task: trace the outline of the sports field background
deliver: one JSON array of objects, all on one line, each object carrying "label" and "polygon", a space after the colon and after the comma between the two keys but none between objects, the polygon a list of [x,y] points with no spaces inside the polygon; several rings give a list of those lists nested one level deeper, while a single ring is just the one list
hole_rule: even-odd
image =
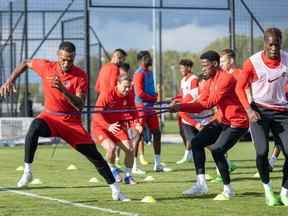
[{"label": "sports field background", "polygon": [[[255,162],[255,152],[253,146],[250,142],[239,142],[228,156],[240,167],[232,175],[232,183],[236,192],[236,197],[230,201],[213,201],[212,198],[222,191],[222,185],[208,182],[209,194],[199,198],[186,198],[182,197],[182,191],[191,186],[195,179],[194,169],[191,163],[176,166],[175,162],[181,158],[183,153],[183,146],[179,144],[163,145],[163,161],[174,170],[168,173],[152,173],[152,146],[146,146],[146,158],[151,163],[143,168],[147,171],[145,176],[136,176],[137,185],[121,185],[122,191],[133,200],[129,203],[111,201],[111,193],[101,177],[97,174],[92,166],[82,156],[65,145],[58,146],[56,153],[51,160],[52,146],[40,146],[39,150],[36,155],[33,172],[35,178],[39,178],[44,184],[34,185],[27,189],[19,190],[20,191],[92,206],[149,216],[164,215],[238,215],[287,215],[288,207],[269,207],[265,205],[262,188],[259,180],[252,177],[256,173]],[[71,216],[108,215],[113,215],[99,210],[76,207],[54,201],[20,195],[2,190],[0,194],[0,216],[52,216],[67,215]],[[1,170],[0,187],[18,190],[15,186],[18,179],[23,171],[16,171],[17,166],[22,165],[23,155],[23,147],[9,148],[0,148],[0,158]],[[272,173],[272,182],[275,190],[278,194],[280,190],[282,157],[277,162],[276,170]],[[207,151],[207,173],[215,175],[215,167]],[[157,203],[143,203],[139,201],[146,195],[152,196],[156,199]],[[79,169],[70,171],[65,169],[71,164],[75,164]],[[89,183],[88,180],[93,177],[97,177],[101,181],[98,183]],[[146,176],[153,176],[156,181],[148,182],[143,181]]]}]

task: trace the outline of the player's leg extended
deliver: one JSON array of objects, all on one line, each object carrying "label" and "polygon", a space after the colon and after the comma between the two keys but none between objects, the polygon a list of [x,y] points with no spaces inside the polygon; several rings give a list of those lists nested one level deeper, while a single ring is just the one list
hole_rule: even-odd
[{"label": "player's leg extended", "polygon": [[50,137],[51,133],[51,131],[49,127],[45,121],[41,119],[40,119],[35,118],[32,122],[29,129],[25,139],[25,153],[24,160],[25,164],[24,165],[24,172],[21,178],[17,183],[17,187],[24,187],[28,185],[32,180],[32,164],[34,157],[36,151],[38,146],[38,141],[39,137]]}]

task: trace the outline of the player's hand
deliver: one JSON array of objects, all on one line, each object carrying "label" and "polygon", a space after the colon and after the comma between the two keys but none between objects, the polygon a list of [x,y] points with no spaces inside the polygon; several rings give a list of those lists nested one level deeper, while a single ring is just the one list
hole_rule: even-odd
[{"label": "player's hand", "polygon": [[5,97],[9,95],[11,94],[9,93],[15,93],[16,91],[16,89],[14,83],[9,80],[7,80],[0,88],[0,95],[1,97]]},{"label": "player's hand", "polygon": [[112,134],[116,134],[120,129],[120,125],[119,122],[117,122],[110,124],[110,126],[108,127],[108,131],[112,133]]},{"label": "player's hand", "polygon": [[136,123],[135,128],[138,132],[140,135],[142,133],[143,129],[142,125],[140,123]]},{"label": "player's hand", "polygon": [[180,104],[179,104],[174,101],[172,102],[168,105],[169,112],[175,113],[173,112],[178,112],[180,108]]},{"label": "player's hand", "polygon": [[261,117],[259,113],[255,111],[251,108],[249,108],[246,110],[249,120],[252,122],[256,122],[261,119]]},{"label": "player's hand", "polygon": [[58,89],[59,91],[64,92],[66,91],[66,89],[58,76],[53,76],[55,77],[51,78],[51,87],[54,88]]}]

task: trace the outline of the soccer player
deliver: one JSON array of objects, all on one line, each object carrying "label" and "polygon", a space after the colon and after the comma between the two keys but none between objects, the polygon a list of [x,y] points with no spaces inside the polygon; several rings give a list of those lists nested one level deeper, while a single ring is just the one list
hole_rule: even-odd
[{"label": "soccer player", "polygon": [[[94,114],[92,121],[93,135],[97,143],[101,144],[107,153],[107,158],[114,176],[119,183],[122,180],[120,174],[115,166],[115,153],[117,144],[125,153],[125,167],[126,165],[124,182],[127,184],[136,184],[131,174],[133,164],[134,154],[133,139],[138,140],[142,130],[142,126],[137,122],[135,123],[135,127],[138,132],[137,134],[133,133],[132,137],[129,138],[128,130],[130,127],[127,121],[137,118],[137,112],[121,112],[121,109],[135,109],[135,101],[134,93],[130,87],[130,78],[126,75],[120,75],[115,88],[108,92],[102,92],[97,100],[96,105],[97,107],[101,107],[102,112]],[[118,110],[120,112],[112,112]]]},{"label": "soccer player", "polygon": [[[250,122],[250,131],[256,150],[256,165],[264,188],[266,205],[271,206],[277,205],[278,201],[274,195],[269,175],[269,164],[268,160],[269,144],[269,131],[271,130],[273,136],[280,140],[279,144],[282,148],[285,159],[283,167],[283,173],[282,186],[280,194],[281,202],[288,207],[288,108],[288,102],[286,97],[285,86],[287,82],[288,53],[281,50],[282,40],[282,32],[277,28],[267,28],[264,33],[264,50],[253,55],[244,62],[243,66],[243,70],[237,83],[236,91],[238,96],[248,115]],[[248,101],[245,90],[250,87],[252,94],[252,104]]]},{"label": "soccer player", "polygon": [[[128,201],[128,198],[121,193],[118,185],[115,180],[107,163],[98,151],[91,137],[82,125],[80,113],[84,105],[85,97],[87,90],[88,82],[86,73],[81,69],[73,64],[76,51],[74,44],[65,40],[60,45],[58,51],[58,61],[56,62],[43,59],[37,59],[27,60],[17,66],[9,78],[0,88],[0,95],[5,96],[13,91],[16,78],[28,69],[34,70],[41,77],[44,93],[44,103],[45,110],[34,119],[31,124],[25,139],[25,165],[23,175],[16,185],[20,188],[27,186],[32,180],[32,164],[38,144],[38,137],[60,137],[68,143],[75,149],[85,156],[96,168],[110,186],[112,190],[112,196],[113,200]],[[74,116],[75,112],[79,115]]]},{"label": "soccer player", "polygon": [[[192,153],[191,146],[191,142],[192,138],[196,135],[201,128],[201,124],[197,121],[193,119],[191,115],[189,117],[189,114],[185,113],[179,113],[180,120],[179,123],[180,132],[182,132],[185,138],[184,137],[185,143],[185,150],[184,155],[181,160],[177,161],[176,164],[181,164],[187,161],[192,161],[193,156]],[[182,78],[180,84],[180,90],[179,94],[176,98],[177,101],[178,99],[182,100],[196,88],[198,87],[198,77],[192,73],[193,62],[191,60],[187,59],[181,59],[179,63],[179,69],[182,76]],[[181,114],[182,114],[182,118],[181,119]],[[189,99],[185,99],[188,100],[187,103]]]},{"label": "soccer player", "polygon": [[120,72],[119,70],[119,66],[124,62],[127,56],[127,53],[122,49],[118,48],[113,51],[112,56],[112,57],[109,63],[102,65],[101,69],[100,70],[96,81],[95,88],[96,93],[107,92],[108,92],[116,86],[118,77]]},{"label": "soccer player", "polygon": [[244,109],[238,99],[235,93],[235,89],[236,81],[232,74],[230,74],[223,70],[219,67],[220,57],[218,53],[214,51],[208,51],[200,55],[202,70],[206,80],[199,96],[195,102],[184,104],[178,104],[171,106],[171,111],[182,111],[198,113],[204,110],[210,109],[215,106],[217,107],[216,119],[205,126],[192,140],[192,146],[193,158],[196,170],[197,178],[197,182],[189,189],[183,192],[183,195],[188,196],[193,196],[206,194],[208,190],[205,178],[205,153],[204,148],[207,146],[211,152],[215,162],[223,180],[224,188],[223,192],[215,197],[214,200],[228,200],[235,195],[235,194],[230,183],[230,178],[227,161],[226,162],[225,153],[234,146],[241,136],[247,131],[248,125],[248,118]]},{"label": "soccer player", "polygon": [[159,119],[155,114],[155,110],[153,110],[153,106],[157,99],[157,95],[154,84],[153,72],[149,69],[152,65],[152,59],[151,55],[149,51],[143,50],[145,51],[140,51],[137,55],[137,59],[139,66],[136,70],[134,74],[134,79],[133,79],[135,94],[135,103],[137,107],[143,109],[147,110],[138,115],[143,116],[142,120],[142,126],[146,124],[153,136],[154,160],[154,171],[159,172],[168,171],[168,168],[161,165],[160,161],[161,147],[161,135]]}]

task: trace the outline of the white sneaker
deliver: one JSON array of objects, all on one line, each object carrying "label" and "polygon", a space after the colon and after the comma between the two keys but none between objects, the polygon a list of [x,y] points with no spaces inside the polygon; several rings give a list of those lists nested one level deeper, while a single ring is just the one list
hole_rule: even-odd
[{"label": "white sneaker", "polygon": [[154,164],[154,166],[153,170],[156,172],[168,172],[172,171],[172,169],[168,167],[166,167],[161,164],[158,165]]},{"label": "white sneaker", "polygon": [[146,173],[146,172],[138,168],[133,168],[132,171],[133,174],[138,175],[145,175]]},{"label": "white sneaker", "polygon": [[28,186],[28,185],[33,179],[32,173],[30,172],[26,172],[28,173],[24,173],[18,182],[17,185],[18,188],[22,188]]},{"label": "white sneaker", "polygon": [[224,194],[230,199],[235,196],[235,191],[232,189],[228,190],[224,190],[223,193]]},{"label": "white sneaker", "polygon": [[197,183],[195,184],[190,188],[182,192],[184,193],[181,193],[185,196],[190,196],[188,197],[196,196],[200,196],[208,193],[208,189],[207,185],[201,185]]},{"label": "white sneaker", "polygon": [[120,192],[112,192],[112,199],[115,201],[121,201],[126,202],[131,201],[129,198],[122,193]]}]

